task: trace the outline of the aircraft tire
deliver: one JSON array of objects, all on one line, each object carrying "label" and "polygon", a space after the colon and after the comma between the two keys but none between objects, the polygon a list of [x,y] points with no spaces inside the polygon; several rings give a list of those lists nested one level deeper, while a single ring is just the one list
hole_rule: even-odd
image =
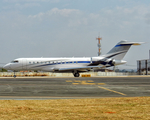
[{"label": "aircraft tire", "polygon": [[79,77],[81,75],[79,73],[75,73],[74,76],[75,77]]}]

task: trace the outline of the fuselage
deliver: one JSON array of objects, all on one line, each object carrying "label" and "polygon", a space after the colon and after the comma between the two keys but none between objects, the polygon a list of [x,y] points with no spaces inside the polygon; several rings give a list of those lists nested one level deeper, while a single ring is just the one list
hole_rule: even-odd
[{"label": "fuselage", "polygon": [[[61,71],[57,71],[57,68],[61,69],[62,68],[73,68],[89,66],[103,66],[105,64],[106,66],[106,63],[104,62],[99,62],[101,63],[97,62],[101,60],[105,58],[103,57],[88,57],[78,58],[80,57],[76,58],[72,57],[73,58],[19,58],[14,60],[10,63],[7,64],[3,67],[6,69],[18,71],[21,70],[37,70],[42,71],[55,72],[53,71],[58,72],[72,72],[71,70]],[[118,66],[119,64],[123,64],[126,62],[122,61],[119,61]],[[83,71],[87,71],[85,70],[80,70]]]},{"label": "fuselage", "polygon": [[55,67],[56,70],[57,67],[62,68],[69,68],[83,66],[87,66],[92,62],[91,58],[18,58],[20,59],[16,59],[6,65],[7,67],[8,68],[4,67],[7,69],[12,70],[35,70],[46,71],[53,72]]}]

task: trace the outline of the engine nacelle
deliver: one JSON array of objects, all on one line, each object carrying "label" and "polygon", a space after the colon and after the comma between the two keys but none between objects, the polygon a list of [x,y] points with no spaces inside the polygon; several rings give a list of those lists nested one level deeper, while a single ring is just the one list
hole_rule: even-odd
[{"label": "engine nacelle", "polygon": [[106,60],[107,64],[111,65],[109,66],[114,66],[124,64],[127,62],[123,60],[108,59]]},{"label": "engine nacelle", "polygon": [[127,63],[127,61],[121,60],[115,60],[115,65],[119,65]]},{"label": "engine nacelle", "polygon": [[93,62],[94,65],[99,65],[100,64],[108,67],[113,66],[124,64],[126,63],[126,61],[120,60],[116,60],[112,58],[96,57],[92,57],[91,60],[91,64],[94,60],[94,64]]}]

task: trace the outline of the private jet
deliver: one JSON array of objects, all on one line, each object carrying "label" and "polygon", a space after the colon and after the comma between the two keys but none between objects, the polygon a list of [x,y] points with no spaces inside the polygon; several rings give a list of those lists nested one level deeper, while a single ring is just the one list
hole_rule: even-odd
[{"label": "private jet", "polygon": [[[8,70],[17,71],[27,71],[31,70],[35,71],[44,71],[48,72],[65,73],[73,73],[74,77],[79,77],[81,72],[86,72],[98,69],[115,66],[124,64],[127,62],[123,60],[123,59],[125,55],[128,51],[131,46],[134,45],[140,45],[143,43],[141,42],[131,42],[124,40],[125,41],[121,41],[110,50],[107,54],[95,57],[87,57],[79,58],[81,57],[63,58],[20,58],[16,59],[9,63],[4,66],[3,68]],[[14,77],[16,77],[15,74]]]}]

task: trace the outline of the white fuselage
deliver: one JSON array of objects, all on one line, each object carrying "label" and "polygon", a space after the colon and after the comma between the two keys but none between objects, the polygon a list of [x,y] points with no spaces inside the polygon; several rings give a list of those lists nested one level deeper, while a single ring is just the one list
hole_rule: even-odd
[{"label": "white fuselage", "polygon": [[[56,72],[72,72],[73,70],[71,69],[76,68],[80,67],[79,68],[83,67],[83,68],[97,62],[98,61],[102,59],[104,59],[104,57],[89,57],[77,58],[71,57],[73,58],[20,58],[16,59],[10,63],[6,64],[4,68],[6,69],[19,71],[20,70],[37,70],[41,71]],[[61,69],[62,67],[63,69],[67,68],[66,70],[62,71],[57,71],[57,68]],[[122,64],[126,63],[124,61],[120,61],[117,65]],[[88,70],[83,69],[81,70],[80,71],[80,72],[83,71],[87,72],[86,71]],[[103,66],[103,64],[98,64],[100,66]],[[97,63],[96,65],[93,66],[97,66]],[[70,70],[67,70],[68,69]]]}]

